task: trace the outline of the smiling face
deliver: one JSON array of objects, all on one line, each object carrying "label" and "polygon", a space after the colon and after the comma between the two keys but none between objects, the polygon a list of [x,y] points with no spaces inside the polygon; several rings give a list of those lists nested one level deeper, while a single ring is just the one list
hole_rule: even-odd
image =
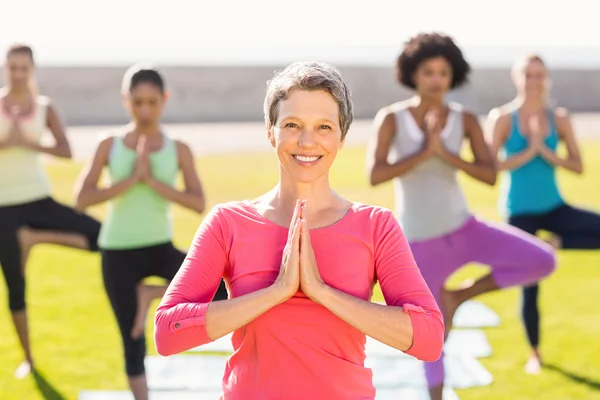
[{"label": "smiling face", "polygon": [[519,65],[517,65],[513,71],[513,80],[518,91],[523,94],[530,97],[543,97],[548,89],[549,84],[549,80],[546,68],[543,62],[539,58],[533,57],[526,60]]},{"label": "smiling face", "polygon": [[270,142],[276,150],[280,165],[282,176],[287,175],[295,181],[301,183],[310,183],[327,178],[329,170],[335,159],[337,153],[343,146],[339,106],[330,93],[324,90],[303,90],[297,89],[291,91],[286,98],[279,103],[277,120],[273,126],[268,132]]}]

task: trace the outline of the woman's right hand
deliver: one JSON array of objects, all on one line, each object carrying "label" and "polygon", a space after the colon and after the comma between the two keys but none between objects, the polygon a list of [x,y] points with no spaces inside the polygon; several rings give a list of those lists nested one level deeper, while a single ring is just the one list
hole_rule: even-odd
[{"label": "woman's right hand", "polygon": [[298,199],[296,205],[289,229],[288,238],[286,245],[283,252],[279,274],[273,285],[281,294],[284,301],[292,297],[299,290],[300,284],[300,271],[299,267],[300,259],[300,237],[302,222],[302,214],[304,207],[304,201]]},{"label": "woman's right hand", "polygon": [[139,135],[138,142],[136,151],[137,155],[136,163],[133,174],[137,181],[143,182],[150,177],[150,173],[149,152],[147,138],[143,135]]},{"label": "woman's right hand", "polygon": [[529,145],[530,149],[538,153],[544,145],[545,139],[545,133],[543,132],[540,118],[536,115],[530,117],[528,122],[529,128]]}]

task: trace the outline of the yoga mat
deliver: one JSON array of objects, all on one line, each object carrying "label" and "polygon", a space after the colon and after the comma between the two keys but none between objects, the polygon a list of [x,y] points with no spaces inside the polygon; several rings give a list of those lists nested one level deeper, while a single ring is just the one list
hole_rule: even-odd
[{"label": "yoga mat", "polygon": [[[185,391],[149,391],[149,400],[218,400],[222,391],[210,392]],[[131,392],[123,390],[124,391],[82,391],[79,393],[78,400],[135,400]]]},{"label": "yoga mat", "polygon": [[[149,396],[149,400],[217,400],[222,392],[173,391],[150,391]],[[429,400],[427,389],[423,388],[400,388],[396,389],[388,389],[378,390],[376,396],[376,400]],[[77,400],[134,400],[132,394],[128,391],[81,391]],[[444,388],[443,400],[459,400],[459,398],[451,388]]]},{"label": "yoga mat", "polygon": [[[468,355],[477,358],[488,357],[492,354],[492,350],[483,331],[471,329],[454,329],[450,333],[447,341],[445,345],[445,350],[447,354],[454,353]],[[194,353],[225,353],[230,354],[234,351],[231,342],[231,333],[215,341],[202,346],[196,347],[190,351]],[[365,349],[367,357],[374,356],[406,356],[401,352],[369,337],[367,337]]]},{"label": "yoga mat", "polygon": [[473,300],[469,300],[460,305],[453,318],[453,327],[458,328],[472,328],[495,327],[500,325],[500,317],[490,308],[486,305],[478,301]]},{"label": "yoga mat", "polygon": [[[153,356],[147,357],[146,368],[149,388],[156,390],[190,390],[213,391],[220,390],[223,373],[227,356],[218,356],[191,355],[187,356],[173,356],[169,357]],[[365,365],[373,370],[373,382],[376,388],[426,387],[426,383],[423,368],[423,362],[411,357],[371,357],[366,360]],[[493,377],[478,360],[473,357],[449,354],[445,357],[446,381],[447,385],[454,388],[465,388],[489,385],[493,382]]]}]

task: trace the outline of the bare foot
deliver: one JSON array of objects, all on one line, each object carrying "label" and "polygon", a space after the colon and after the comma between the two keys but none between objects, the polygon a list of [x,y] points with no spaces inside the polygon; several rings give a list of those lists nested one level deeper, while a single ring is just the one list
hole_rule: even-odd
[{"label": "bare foot", "polygon": [[453,290],[442,289],[441,298],[443,305],[443,311],[445,331],[444,338],[446,340],[452,325],[453,318],[457,309],[461,303],[457,296],[457,292]]},{"label": "bare foot", "polygon": [[444,318],[445,332],[444,338],[446,339],[453,324],[453,318],[458,308],[464,301],[463,290],[473,285],[474,281],[473,279],[467,279],[459,285],[458,289],[454,290],[442,289],[441,296],[442,305]]},{"label": "bare foot", "polygon": [[22,379],[29,375],[33,369],[33,363],[30,361],[23,361],[17,368],[14,373],[14,377],[17,379]]},{"label": "bare foot", "polygon": [[151,290],[146,286],[142,284],[139,284],[136,289],[137,293],[137,306],[136,315],[134,321],[133,327],[131,331],[131,336],[133,339],[137,339],[144,335],[146,325],[146,319],[148,310],[153,299],[153,294]]},{"label": "bare foot", "polygon": [[541,357],[538,351],[534,350],[530,357],[525,366],[525,372],[532,375],[536,375],[540,373],[542,368],[542,364]]},{"label": "bare foot", "polygon": [[561,249],[562,247],[562,241],[560,236],[556,235],[551,235],[547,242],[548,243],[555,249]]}]

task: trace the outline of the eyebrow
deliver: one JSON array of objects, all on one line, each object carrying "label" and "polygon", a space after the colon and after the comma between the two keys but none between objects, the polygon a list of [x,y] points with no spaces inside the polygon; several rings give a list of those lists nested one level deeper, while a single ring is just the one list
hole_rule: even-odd
[{"label": "eyebrow", "polygon": [[[282,122],[288,120],[302,120],[302,118],[292,115],[290,115],[283,118],[282,117]],[[324,123],[335,124],[333,125],[337,124],[335,121],[328,118],[321,118],[317,121]]]}]

